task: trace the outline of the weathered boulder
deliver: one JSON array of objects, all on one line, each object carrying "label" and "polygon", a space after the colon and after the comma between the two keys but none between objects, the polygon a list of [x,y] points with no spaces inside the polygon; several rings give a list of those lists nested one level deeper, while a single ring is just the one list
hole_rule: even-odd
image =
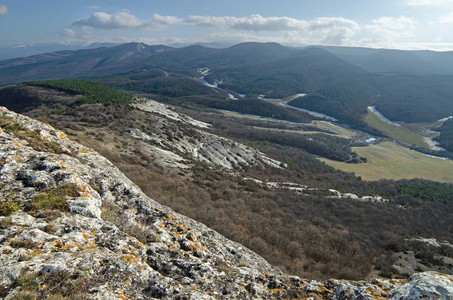
[{"label": "weathered boulder", "polygon": [[453,277],[443,274],[432,272],[417,273],[410,277],[406,284],[397,287],[388,293],[389,297],[396,299],[406,300],[412,299],[416,300],[421,299],[453,299]]}]

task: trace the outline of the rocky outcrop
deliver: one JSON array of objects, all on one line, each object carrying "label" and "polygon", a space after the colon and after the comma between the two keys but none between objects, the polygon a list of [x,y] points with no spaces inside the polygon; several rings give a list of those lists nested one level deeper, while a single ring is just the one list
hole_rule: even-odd
[{"label": "rocky outcrop", "polygon": [[[244,178],[245,180],[249,180],[272,189],[286,189],[302,194],[306,194],[315,191],[323,191],[318,188],[310,187],[296,183],[290,182],[268,182],[264,183],[260,180],[252,178]],[[328,198],[341,199],[352,199],[360,201],[365,201],[377,203],[387,203],[390,201],[380,196],[364,196],[360,197],[352,193],[342,193],[334,189],[328,189],[327,192],[333,196],[327,196]]]},{"label": "rocky outcrop", "polygon": [[285,275],[252,251],[224,237],[200,223],[172,211],[149,198],[114,166],[99,154],[68,139],[65,134],[54,129],[50,126],[1,108],[0,155],[1,175],[0,222],[0,298],[13,299],[44,297],[50,295],[86,299],[296,299],[422,299],[426,296],[441,299],[451,299],[453,276],[433,273],[422,273],[412,276],[408,281],[402,280],[363,282],[332,280],[324,282],[307,281],[297,277]]},{"label": "rocky outcrop", "polygon": [[138,98],[133,105],[134,106],[142,110],[162,115],[170,119],[201,128],[209,128],[210,124],[200,121],[194,119],[184,114],[180,114],[170,107],[156,101],[144,98]]},{"label": "rocky outcrop", "polygon": [[[194,119],[184,114],[179,113],[169,107],[155,101],[148,99],[138,99],[134,105],[141,110],[153,113],[164,117],[159,119],[156,125],[148,132],[144,132],[137,128],[131,128],[129,132],[131,136],[143,142],[143,148],[152,153],[163,160],[167,166],[173,167],[184,168],[191,163],[182,156],[204,162],[211,165],[218,166],[228,169],[240,168],[243,166],[258,165],[279,168],[282,163],[270,158],[261,152],[245,145],[234,141],[211,133],[205,130],[211,126],[208,124]],[[182,132],[180,127],[172,126],[168,119],[178,122],[183,123],[187,128],[186,132]]]}]

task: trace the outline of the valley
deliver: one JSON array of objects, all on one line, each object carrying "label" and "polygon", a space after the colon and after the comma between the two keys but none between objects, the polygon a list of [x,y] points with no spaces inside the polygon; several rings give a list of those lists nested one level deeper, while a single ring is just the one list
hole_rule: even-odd
[{"label": "valley", "polygon": [[[331,134],[335,136],[353,140],[363,145],[351,148],[361,156],[367,159],[367,163],[361,164],[353,164],[335,161],[320,157],[320,160],[338,169],[348,172],[352,172],[366,180],[395,179],[393,180],[418,178],[453,183],[453,165],[452,161],[442,157],[437,157],[409,150],[410,145],[436,150],[440,150],[431,139],[437,136],[430,128],[439,128],[448,118],[429,124],[412,124],[408,123],[396,124],[388,120],[375,110],[371,108],[365,117],[367,124],[390,138],[406,144],[396,143],[384,138],[374,138],[366,133],[345,128],[338,124],[335,125],[327,121],[314,121],[305,125],[312,130],[299,130],[305,126],[299,124],[298,129],[271,129],[277,131],[291,132],[304,135],[317,134]],[[257,116],[243,115],[227,111],[227,115],[235,117],[241,117],[260,118]],[[267,101],[285,104],[284,100],[273,99]],[[300,95],[294,95],[291,100]],[[373,145],[366,146],[371,141]],[[417,134],[421,132],[424,136]],[[279,121],[285,122],[284,120],[274,120]]]},{"label": "valley", "polygon": [[[305,278],[323,280],[331,278],[359,280],[372,277],[389,278],[407,278],[413,273],[430,270],[453,274],[451,260],[453,253],[449,247],[434,247],[413,239],[424,238],[453,243],[451,219],[453,215],[453,162],[447,158],[453,155],[448,145],[452,130],[449,115],[453,114],[453,106],[446,97],[450,88],[444,85],[450,78],[448,74],[436,83],[437,93],[431,88],[419,86],[416,91],[428,98],[413,98],[412,86],[433,81],[429,74],[422,77],[373,73],[336,56],[327,50],[315,48],[291,49],[275,44],[246,43],[223,49],[190,46],[181,49],[132,43],[114,47],[71,52],[0,62],[0,105],[63,130],[70,139],[96,151],[109,160],[149,197],[179,213],[194,219],[250,249],[284,272]],[[369,107],[398,124],[389,124]],[[41,72],[42,68],[55,70],[52,74]]]},{"label": "valley", "polygon": [[[321,157],[318,158],[329,165],[346,172],[352,172],[366,180],[370,180],[393,179],[393,180],[419,178],[436,181],[453,183],[453,161],[442,157],[436,157],[411,150],[407,147],[385,138],[379,138],[372,141],[372,145],[366,145],[371,136],[362,132],[354,131],[330,123],[326,121],[315,121],[306,125],[312,130],[288,129],[271,129],[276,131],[297,133],[303,135],[322,134],[331,134],[335,136],[347,139],[353,139],[355,143],[361,143],[361,146],[351,148],[359,155],[367,159],[367,163],[357,164],[353,164],[331,160]],[[383,132],[399,141],[428,147],[428,145],[423,137],[403,127],[389,126],[388,125],[384,128],[393,128]],[[376,128],[382,129],[382,121],[376,121]],[[399,133],[392,135],[392,130]]]}]

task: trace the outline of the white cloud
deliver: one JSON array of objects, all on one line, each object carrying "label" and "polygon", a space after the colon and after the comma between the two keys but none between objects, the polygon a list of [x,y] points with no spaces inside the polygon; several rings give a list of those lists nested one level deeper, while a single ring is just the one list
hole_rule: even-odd
[{"label": "white cloud", "polygon": [[[324,44],[343,44],[360,30],[360,26],[354,21],[342,18],[329,17],[319,18],[309,21],[285,17],[273,17],[265,18],[259,15],[253,15],[241,18],[228,16],[222,17],[200,16],[191,16],[183,22],[193,25],[201,26],[216,27],[224,29],[230,29],[244,31],[253,31],[258,32],[262,31],[275,32],[285,32],[288,38],[297,39],[301,41],[311,41],[311,43]],[[269,38],[263,37],[261,38],[266,40]]]},{"label": "white cloud", "polygon": [[448,13],[448,14],[441,17],[440,16],[439,22],[442,23],[446,24],[453,23],[453,12],[452,12]]},{"label": "white cloud", "polygon": [[407,3],[407,5],[412,6],[445,6],[453,4],[453,0],[409,0]]},{"label": "white cloud", "polygon": [[174,25],[180,23],[181,21],[182,20],[177,17],[171,16],[161,16],[157,14],[154,14],[153,21],[153,22],[164,25],[168,26],[169,25]]},{"label": "white cloud", "polygon": [[0,5],[0,15],[4,15],[8,14],[8,7],[5,5]]},{"label": "white cloud", "polygon": [[[355,22],[348,19],[337,17],[325,17],[312,20],[303,20],[286,17],[263,17],[257,14],[245,17],[225,16],[221,17],[193,15],[185,19],[181,19],[173,16],[162,16],[155,13],[152,19],[144,20],[139,18],[126,11],[122,11],[115,14],[110,14],[103,12],[97,12],[91,15],[86,18],[74,21],[72,25],[76,27],[96,29],[136,29],[161,30],[166,28],[171,25],[182,24],[196,26],[220,28],[227,32],[239,37],[239,31],[259,32],[263,35],[267,36],[248,36],[254,39],[267,40],[284,38],[298,41],[298,44],[305,43],[310,43],[336,45],[343,45],[348,44],[350,39],[361,30],[360,26]],[[239,38],[243,39],[244,35]]]},{"label": "white cloud", "polygon": [[[145,20],[139,18],[126,11],[122,11],[115,14],[110,14],[103,12],[97,12],[83,19],[74,21],[72,25],[81,29],[86,32],[85,37],[78,33],[77,38],[94,39],[92,34],[95,29],[132,29],[160,30],[165,29],[171,25],[180,25],[219,28],[223,30],[206,36],[200,36],[188,38],[176,37],[174,39],[184,40],[193,39],[193,42],[226,41],[236,42],[247,41],[276,42],[285,44],[304,45],[312,44],[325,45],[349,45],[353,43],[352,39],[361,29],[357,23],[348,19],[336,17],[327,17],[310,20],[303,20],[286,17],[263,17],[257,14],[245,17],[224,16],[220,17],[194,15],[184,19],[171,16],[163,16],[156,14],[151,19]],[[64,30],[63,35],[71,36],[72,32]]]},{"label": "white cloud", "polygon": [[98,10],[102,8],[99,6],[90,6],[87,8],[94,10]]},{"label": "white cloud", "polygon": [[222,17],[200,16],[191,16],[183,22],[193,25],[213,27],[228,29],[256,31],[322,31],[337,30],[354,31],[359,28],[358,24],[353,21],[342,18],[318,18],[312,21],[300,20],[287,17],[273,17],[265,18],[257,14],[241,18],[229,16]]},{"label": "white cloud", "polygon": [[169,25],[175,24],[181,22],[177,17],[167,16],[162,16],[155,14],[153,18],[148,20],[143,20],[127,12],[122,11],[115,14],[109,14],[102,12],[97,12],[88,17],[84,19],[74,21],[72,25],[78,27],[88,27],[102,29],[138,29],[157,30],[162,29]]},{"label": "white cloud", "polygon": [[73,37],[77,35],[77,33],[70,29],[64,29],[59,33],[63,36],[69,37]]},{"label": "white cloud", "polygon": [[241,18],[229,16],[222,17],[200,16],[191,16],[183,22],[193,25],[198,25],[212,27],[227,28],[240,30],[263,31],[272,31],[295,30],[299,30],[306,26],[308,22],[286,17],[274,17],[264,18],[257,14]]},{"label": "white cloud", "polygon": [[365,28],[367,30],[371,33],[377,36],[379,40],[384,41],[396,41],[403,38],[407,38],[414,37],[415,24],[418,22],[415,19],[403,16],[397,18],[391,17],[382,17],[378,19],[372,20],[373,25],[366,25]]},{"label": "white cloud", "polygon": [[312,39],[322,37],[318,43],[330,45],[342,45],[344,44],[357,33],[360,31],[360,26],[355,22],[351,20],[340,18],[322,17],[310,22],[308,29],[311,35],[313,36]]}]

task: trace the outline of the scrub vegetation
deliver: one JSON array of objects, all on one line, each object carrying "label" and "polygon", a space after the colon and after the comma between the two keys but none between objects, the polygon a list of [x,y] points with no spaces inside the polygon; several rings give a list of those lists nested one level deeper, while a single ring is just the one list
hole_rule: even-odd
[{"label": "scrub vegetation", "polygon": [[[284,271],[304,277],[322,279],[333,278],[363,279],[375,268],[384,276],[405,277],[379,262],[386,261],[387,256],[400,249],[410,251],[412,246],[404,242],[408,238],[423,236],[451,241],[452,224],[447,222],[453,215],[453,204],[450,197],[452,185],[423,180],[390,180],[366,181],[352,173],[341,172],[321,162],[309,153],[319,151],[311,143],[332,154],[338,153],[338,159],[346,161],[355,156],[350,140],[337,138],[320,133],[307,135],[276,131],[275,129],[288,129],[292,124],[247,118],[227,117],[207,109],[185,107],[183,111],[198,119],[213,124],[211,132],[231,138],[259,149],[288,167],[278,168],[245,167],[232,173],[194,160],[191,169],[183,171],[166,167],[129,134],[129,128],[139,128],[145,133],[151,134],[156,121],[152,114],[117,106],[105,107],[97,103],[60,109],[58,114],[39,108],[30,109],[27,114],[40,119],[66,131],[71,138],[96,150],[109,159],[149,196],[183,214],[202,222],[222,234],[250,248]],[[350,199],[332,199],[327,189],[334,189],[359,195],[379,195],[389,199],[389,203],[375,203]],[[272,189],[267,186],[244,178],[253,178],[266,182],[292,182],[317,188],[305,193],[298,193],[284,188]],[[122,214],[117,206],[103,206],[103,216],[121,227]],[[158,236],[137,232],[135,228],[124,228],[145,244],[158,240]],[[181,124],[171,121],[167,127],[168,135]],[[394,240],[398,242],[396,250],[389,249]],[[305,125],[311,131],[319,129]]]}]

